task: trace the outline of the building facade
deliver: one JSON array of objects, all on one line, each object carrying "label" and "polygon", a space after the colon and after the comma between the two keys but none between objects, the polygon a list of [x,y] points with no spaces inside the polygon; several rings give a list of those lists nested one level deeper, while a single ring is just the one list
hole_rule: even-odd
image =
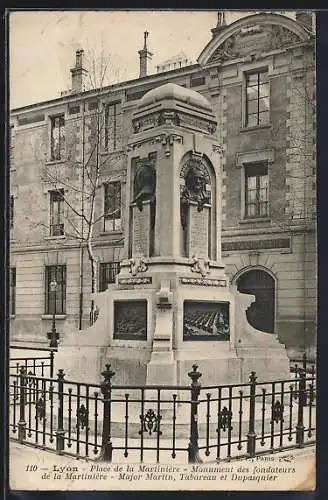
[{"label": "building facade", "polygon": [[270,13],[254,13],[227,26],[223,13],[218,13],[218,24],[212,30],[212,37],[194,64],[181,57],[159,66],[156,74],[147,75],[147,64],[151,56],[145,33],[144,46],[140,51],[140,78],[103,88],[84,91],[83,51],[77,51],[75,67],[71,70],[72,90],[59,98],[11,110],[10,173],[11,190],[10,205],[11,249],[10,258],[10,339],[20,343],[46,343],[54,312],[60,336],[71,329],[82,329],[90,323],[90,291],[101,291],[116,278],[120,261],[128,255],[124,233],[126,225],[126,181],[129,138],[138,131],[132,128],[132,114],[142,96],[155,87],[171,82],[197,91],[208,99],[218,120],[216,136],[221,145],[219,166],[222,176],[222,254],[231,283],[241,291],[256,295],[256,301],[248,311],[249,322],[260,330],[278,333],[280,341],[286,345],[290,358],[296,358],[305,351],[314,355],[316,340],[316,223],[315,38],[311,13],[298,11],[295,20],[283,15]]}]

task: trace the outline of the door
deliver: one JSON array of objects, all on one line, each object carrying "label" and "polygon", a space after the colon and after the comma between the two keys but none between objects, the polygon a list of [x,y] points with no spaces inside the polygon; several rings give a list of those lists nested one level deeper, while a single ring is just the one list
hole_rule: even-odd
[{"label": "door", "polygon": [[273,333],[274,331],[275,305],[275,283],[273,278],[265,271],[256,269],[245,272],[239,278],[237,282],[237,289],[242,293],[246,293],[254,295],[256,297],[256,301],[251,305],[247,312],[247,318],[250,324],[255,328],[262,331]]}]

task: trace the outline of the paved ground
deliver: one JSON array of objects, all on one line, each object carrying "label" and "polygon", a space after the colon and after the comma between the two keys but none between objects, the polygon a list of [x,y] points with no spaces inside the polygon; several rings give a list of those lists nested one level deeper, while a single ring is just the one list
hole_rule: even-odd
[{"label": "paved ground", "polygon": [[[10,441],[9,446],[9,453],[10,459],[13,463],[17,463],[20,461],[32,463],[33,461],[40,461],[40,457],[46,457],[54,463],[63,464],[63,463],[72,464],[72,457],[65,455],[58,455],[54,452],[37,448],[29,445],[23,445],[15,441]],[[301,449],[287,450],[273,453],[275,457],[287,457],[294,456],[315,455],[315,446],[311,445]],[[78,459],[79,462],[87,462],[83,459]]]},{"label": "paved ground", "polygon": [[[128,471],[140,472],[140,463],[136,462],[128,465],[123,462],[110,464],[106,462],[89,462],[42,450],[15,442],[10,442],[10,466],[9,475],[11,488],[15,490],[77,490],[140,489],[213,489],[240,490],[244,489],[257,490],[262,489],[295,490],[313,490],[315,478],[315,446],[275,453],[266,457],[257,457],[249,461],[237,461],[214,463],[204,465],[201,471],[202,465],[196,466],[197,481],[179,482],[178,474],[182,471],[186,474],[194,473],[192,465],[175,463],[177,475],[166,474],[168,479],[161,483],[157,481],[144,481],[147,475],[130,473]],[[238,472],[242,469],[245,473],[245,465],[251,469],[257,468],[259,473],[269,467],[273,468],[280,467],[280,471],[294,468],[292,475],[283,473],[270,487],[270,481],[252,481],[248,483]],[[216,482],[200,481],[200,473],[205,473],[205,477],[211,465],[216,470],[219,466],[224,470],[234,471],[230,478],[235,479],[230,483],[222,481],[223,475],[216,474]],[[172,461],[163,461],[158,465],[144,465],[153,471],[157,467],[167,468],[170,472],[174,469]],[[166,476],[163,473],[156,476]]]}]

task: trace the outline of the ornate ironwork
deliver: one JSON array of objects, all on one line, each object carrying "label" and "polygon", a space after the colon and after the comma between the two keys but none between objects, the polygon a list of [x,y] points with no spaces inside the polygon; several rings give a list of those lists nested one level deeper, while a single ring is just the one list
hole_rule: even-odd
[{"label": "ornate ironwork", "polygon": [[37,401],[35,405],[36,413],[36,418],[38,418],[41,420],[45,418],[45,399],[40,397],[38,401]]},{"label": "ornate ironwork", "polygon": [[274,404],[272,410],[272,421],[276,422],[274,423],[280,423],[278,422],[283,421],[283,414],[284,408],[280,401],[277,400]]},{"label": "ornate ironwork", "polygon": [[315,395],[313,385],[311,384],[308,389],[308,405],[312,405],[315,400]]},{"label": "ornate ironwork", "polygon": [[[56,449],[58,453],[70,452],[79,457],[98,452],[101,460],[112,461],[111,423],[113,412],[120,404],[122,412],[122,453],[126,458],[132,449],[139,454],[142,463],[145,450],[152,450],[157,459],[163,450],[175,458],[177,453],[179,425],[177,419],[178,405],[185,405],[190,411],[190,421],[185,423],[190,429],[188,448],[184,448],[190,463],[198,463],[201,459],[199,455],[199,429],[201,429],[202,453],[206,455],[216,447],[216,459],[234,459],[247,444],[247,454],[250,458],[261,453],[260,446],[270,446],[270,452],[311,444],[315,436],[315,375],[307,377],[304,369],[300,369],[297,381],[298,400],[294,400],[295,385],[289,380],[258,384],[255,372],[250,373],[249,384],[217,386],[217,395],[213,399],[206,387],[201,387],[201,373],[195,363],[187,375],[191,383],[189,388],[177,386],[177,391],[186,391],[186,395],[178,402],[176,393],[171,396],[172,409],[170,439],[162,441],[165,432],[163,426],[163,405],[165,401],[161,392],[167,390],[167,385],[160,389],[156,399],[150,401],[147,395],[149,390],[154,391],[153,386],[141,386],[140,397],[127,393],[116,398],[116,390],[122,391],[123,386],[112,385],[113,371],[108,363],[102,374],[104,379],[101,385],[101,394],[91,391],[90,386],[82,383],[66,382],[63,370],[59,371],[57,380],[33,375],[22,365],[19,375],[12,373],[11,396],[15,398],[10,407],[10,431],[23,443],[27,441],[45,449]],[[137,432],[139,436],[137,446],[133,439],[133,429],[129,416],[133,402],[140,404]],[[211,432],[214,414],[216,438]],[[198,413],[201,405],[205,405],[204,412]],[[30,391],[29,377],[34,385]],[[150,447],[149,439],[155,440]],[[15,400],[18,394],[19,404]],[[98,407],[103,404],[103,411]]]},{"label": "ornate ironwork", "polygon": [[[160,431],[158,431],[159,427],[159,423],[162,418],[162,416],[158,414],[157,415],[153,409],[148,409],[146,413],[144,415],[140,415],[140,419],[142,423],[142,430],[146,432],[150,435],[157,432],[161,435],[163,433]],[[143,433],[140,429],[139,434]]]},{"label": "ornate ironwork", "polygon": [[228,430],[232,430],[233,428],[231,425],[232,416],[232,412],[228,410],[226,406],[224,406],[222,410],[219,412],[218,417],[218,428],[217,432],[221,429],[224,431]]},{"label": "ornate ironwork", "polygon": [[84,429],[88,424],[88,412],[84,404],[83,404],[77,409],[76,413],[77,421],[77,427],[79,427],[82,429]]}]

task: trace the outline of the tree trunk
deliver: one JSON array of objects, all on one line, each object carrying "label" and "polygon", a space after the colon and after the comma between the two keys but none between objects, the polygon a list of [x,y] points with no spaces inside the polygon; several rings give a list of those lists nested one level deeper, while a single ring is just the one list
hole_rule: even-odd
[{"label": "tree trunk", "polygon": [[[91,238],[88,241],[87,247],[88,251],[88,255],[91,266],[91,294],[95,293],[97,289],[97,262],[93,252]],[[91,301],[90,314],[90,325],[94,324],[95,318],[95,313],[96,311],[94,301],[92,297]]]}]

